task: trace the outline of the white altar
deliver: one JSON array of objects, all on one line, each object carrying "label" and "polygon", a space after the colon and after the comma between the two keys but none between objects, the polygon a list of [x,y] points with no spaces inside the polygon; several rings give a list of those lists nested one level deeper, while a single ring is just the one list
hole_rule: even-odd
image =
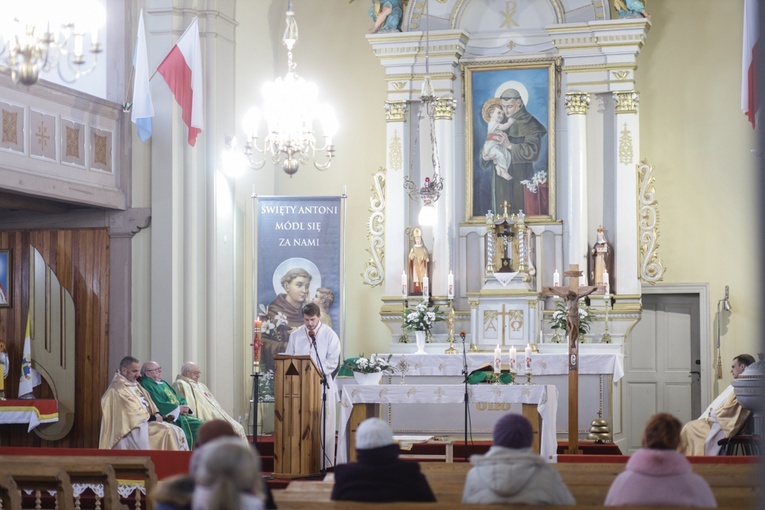
[{"label": "white altar", "polygon": [[[615,352],[591,352],[595,350],[619,350],[619,346],[584,344],[580,358],[579,385],[579,422],[578,431],[581,437],[586,436],[592,421],[597,418],[599,413],[610,423],[612,432],[620,430],[619,416],[614,411],[614,387],[624,374],[620,355]],[[410,407],[388,403],[383,408],[382,417],[388,421],[396,433],[407,434],[432,434],[459,435],[464,433],[463,407],[459,405],[445,405],[424,403],[413,413]],[[403,375],[404,388],[427,384],[458,385],[462,383],[463,356],[459,354],[431,354],[393,353],[391,359],[392,366],[400,366],[403,360],[410,366]],[[560,349],[560,353],[533,353],[532,358],[532,383],[555,386],[560,396],[560,407],[556,415],[555,430],[561,440],[565,440],[568,429],[568,374],[567,355],[564,351],[566,344],[552,344]],[[475,437],[490,438],[494,423],[510,406],[494,406],[475,401],[470,405],[471,421],[471,431]],[[493,353],[480,352],[467,354],[468,369],[469,373],[484,365],[492,363]],[[384,382],[394,385],[402,381],[402,374],[397,370],[396,374],[383,378]],[[338,378],[338,384],[341,389],[352,384],[352,379]],[[503,367],[508,363],[507,350],[503,350]],[[526,381],[525,375],[519,374],[516,380],[522,383]],[[442,353],[444,344],[429,344],[428,348],[439,345]],[[474,388],[484,385],[470,385]]]},{"label": "white altar", "polygon": [[[348,462],[350,434],[349,424],[354,404],[368,404],[372,403],[394,405],[408,409],[409,414],[416,414],[429,421],[433,421],[433,415],[423,412],[412,413],[411,405],[416,404],[421,412],[423,406],[448,408],[453,416],[457,409],[464,409],[465,388],[463,384],[404,384],[363,385],[347,384],[342,387],[340,420],[338,433],[337,464]],[[555,386],[538,384],[526,385],[500,385],[482,384],[468,386],[468,399],[474,403],[493,406],[503,410],[520,413],[522,404],[534,404],[541,418],[540,443],[540,455],[552,462],[557,459],[557,441],[554,427],[558,406],[558,392]],[[463,411],[459,411],[458,416],[463,419]]]}]

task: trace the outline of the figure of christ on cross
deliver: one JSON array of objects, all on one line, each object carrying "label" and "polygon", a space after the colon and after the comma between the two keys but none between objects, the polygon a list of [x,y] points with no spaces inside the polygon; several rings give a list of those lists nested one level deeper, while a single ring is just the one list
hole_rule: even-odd
[{"label": "figure of christ on cross", "polygon": [[569,277],[569,287],[544,287],[543,296],[556,295],[566,300],[566,326],[569,337],[569,427],[569,447],[566,453],[580,453],[578,446],[578,373],[579,358],[578,354],[579,318],[579,299],[596,291],[598,287],[590,286],[578,286],[579,278],[583,273],[576,264],[571,264],[563,276]]}]

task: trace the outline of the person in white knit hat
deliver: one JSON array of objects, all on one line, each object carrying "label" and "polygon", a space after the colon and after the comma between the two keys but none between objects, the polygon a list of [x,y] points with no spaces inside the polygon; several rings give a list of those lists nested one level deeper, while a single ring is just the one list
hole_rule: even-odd
[{"label": "person in white knit hat", "polygon": [[425,477],[420,471],[419,464],[399,459],[399,447],[394,440],[391,428],[380,418],[370,418],[361,423],[356,432],[356,446],[358,462],[338,465],[335,468],[335,482],[331,496],[332,500],[344,500],[374,502],[415,501],[431,502],[436,500]]}]

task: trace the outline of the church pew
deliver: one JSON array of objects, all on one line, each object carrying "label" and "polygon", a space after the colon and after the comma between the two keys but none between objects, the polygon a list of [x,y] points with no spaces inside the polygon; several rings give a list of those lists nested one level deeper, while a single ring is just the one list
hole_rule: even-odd
[{"label": "church pew", "polygon": [[74,499],[70,476],[64,470],[56,466],[29,464],[12,466],[4,464],[0,459],[0,476],[8,476],[16,485],[19,490],[46,491],[55,491],[57,508],[64,509],[73,507]]},{"label": "church pew", "polygon": [[[72,484],[98,484],[104,486],[103,509],[108,510],[127,510],[127,507],[121,504],[115,470],[107,459],[103,458],[84,457],[74,460],[55,457],[18,457],[0,456],[0,463],[10,472],[15,473],[20,466],[33,467],[43,464],[57,467],[65,471],[69,476]],[[138,473],[134,470],[129,471],[130,475]]]},{"label": "church pew", "polygon": [[0,473],[0,504],[2,504],[2,508],[11,509],[21,508],[21,498],[17,484],[15,482],[10,475],[4,473]]}]

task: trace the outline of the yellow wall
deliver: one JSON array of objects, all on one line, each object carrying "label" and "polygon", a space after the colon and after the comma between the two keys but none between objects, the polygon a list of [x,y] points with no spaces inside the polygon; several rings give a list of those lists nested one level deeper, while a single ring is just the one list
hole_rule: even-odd
[{"label": "yellow wall", "polygon": [[710,0],[672,0],[672,2],[649,2],[653,25],[638,61],[637,87],[640,94],[641,138],[641,156],[655,167],[655,186],[660,212],[660,255],[667,270],[665,282],[709,283],[711,329],[713,342],[716,329],[715,315],[718,300],[723,298],[725,285],[729,285],[733,309],[727,331],[723,326],[722,353],[725,380],[729,380],[730,358],[745,351],[756,356],[760,346],[761,328],[760,320],[761,294],[757,288],[760,278],[757,199],[759,170],[757,160],[750,151],[756,147],[755,133],[740,108],[743,2],[718,2]]}]

